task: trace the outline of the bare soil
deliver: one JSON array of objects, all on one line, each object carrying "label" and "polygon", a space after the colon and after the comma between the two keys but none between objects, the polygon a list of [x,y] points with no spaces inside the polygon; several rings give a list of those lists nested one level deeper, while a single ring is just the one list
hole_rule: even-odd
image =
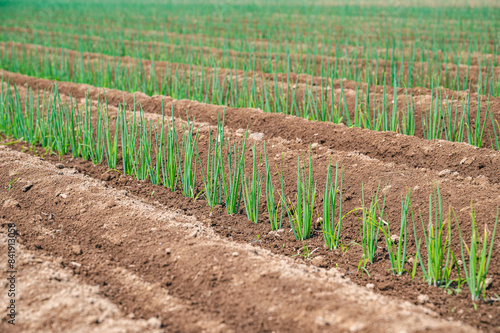
[{"label": "bare soil", "polygon": [[[3,320],[1,330],[30,332],[53,331],[157,331],[161,328],[166,331],[198,332],[259,331],[325,331],[394,332],[442,331],[473,332],[473,327],[441,319],[431,310],[379,295],[353,283],[336,269],[328,270],[302,264],[282,256],[277,256],[264,249],[232,241],[219,236],[204,221],[178,213],[158,203],[147,203],[142,198],[127,194],[88,176],[83,175],[73,168],[58,169],[51,163],[2,147],[0,154],[0,181],[4,182],[14,171],[20,179],[20,184],[28,181],[35,185],[27,193],[17,188],[1,191],[2,223],[16,223],[19,234],[19,324],[15,330]],[[2,238],[2,253],[6,256],[5,233]],[[0,301],[4,306],[8,300],[3,292]]]}]

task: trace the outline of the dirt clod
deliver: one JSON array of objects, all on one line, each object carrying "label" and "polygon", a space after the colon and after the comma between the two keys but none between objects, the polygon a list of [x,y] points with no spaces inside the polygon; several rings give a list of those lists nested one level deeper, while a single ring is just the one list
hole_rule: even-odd
[{"label": "dirt clod", "polygon": [[18,201],[13,199],[6,199],[8,200],[4,201],[3,207],[6,208],[10,209],[13,208],[20,208],[20,205]]},{"label": "dirt clod", "polygon": [[393,284],[389,282],[383,282],[379,284],[378,287],[379,290],[384,291],[389,290],[394,288]]},{"label": "dirt clod", "polygon": [[422,294],[418,296],[417,300],[419,304],[423,304],[429,302],[429,296],[427,295],[422,295]]},{"label": "dirt clod", "polygon": [[82,249],[80,245],[73,245],[72,244],[71,249],[72,254],[76,255],[80,255],[84,253],[83,252]]},{"label": "dirt clod", "polygon": [[155,317],[152,317],[147,320],[148,327],[151,329],[157,329],[161,327],[161,320]]},{"label": "dirt clod", "polygon": [[320,255],[318,255],[312,259],[312,263],[316,266],[321,267],[325,265],[326,264],[326,260],[324,256]]}]

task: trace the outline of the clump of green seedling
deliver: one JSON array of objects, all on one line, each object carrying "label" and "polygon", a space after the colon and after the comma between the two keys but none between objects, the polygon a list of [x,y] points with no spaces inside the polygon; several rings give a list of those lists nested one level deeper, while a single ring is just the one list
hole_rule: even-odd
[{"label": "clump of green seedling", "polygon": [[247,174],[245,169],[243,184],[243,195],[246,211],[247,216],[250,221],[257,223],[259,215],[259,207],[261,195],[262,182],[261,169],[261,158],[257,161],[256,143],[255,142],[252,151],[252,173],[250,177]]},{"label": "clump of green seedling", "polygon": [[[450,279],[453,263],[454,256],[450,248],[451,232],[450,224],[451,222],[451,207],[448,216],[446,223],[442,208],[441,196],[438,183],[436,185],[433,192],[429,196],[429,215],[427,227],[425,225],[421,215],[420,217],[424,238],[424,243],[427,255],[427,262],[423,261],[420,241],[416,241],[417,247],[417,254],[423,274],[423,278],[429,285],[440,286],[446,286],[451,282]],[[414,226],[415,240],[418,239],[416,232],[415,223],[413,222]]]},{"label": "clump of green seedling", "polygon": [[[332,180],[331,164],[328,168],[325,188],[323,198],[323,205],[322,230],[326,246],[331,250],[336,249],[340,246],[342,241],[340,237],[342,221],[342,199],[343,177],[343,173],[341,170],[340,181],[340,186],[338,186],[339,174],[339,170],[337,164],[335,167],[335,179]],[[338,210],[338,215],[335,214]]]},{"label": "clump of green seedling", "polygon": [[199,135],[199,129],[195,132],[194,130],[195,122],[189,120],[189,116],[187,114],[187,130],[182,124],[182,150],[181,148],[182,158],[179,158],[180,169],[181,189],[182,195],[191,198],[195,198],[196,174],[197,176],[196,167],[196,152]]},{"label": "clump of green seedling", "polygon": [[[115,122],[114,135],[111,135],[111,130],[109,120],[110,119],[109,115],[109,111],[106,106],[105,129],[105,151],[106,157],[108,164],[108,169],[115,170],[117,166],[118,156],[118,152],[120,117],[119,111],[116,116]],[[73,115],[69,117],[71,121],[66,124],[72,124],[74,117]],[[76,141],[76,137],[72,140]],[[72,144],[72,147],[77,145]]]},{"label": "clump of green seedling", "polygon": [[364,187],[362,183],[362,201],[361,216],[359,225],[361,237],[361,245],[363,252],[363,258],[360,262],[360,266],[366,266],[367,262],[374,263],[375,255],[377,248],[380,229],[381,224],[386,223],[383,219],[385,206],[385,202],[387,194],[388,193],[384,192],[383,201],[379,201],[380,183],[375,194],[371,191],[371,197],[369,206],[368,207],[365,198]]},{"label": "clump of green seedling", "polygon": [[236,214],[239,210],[241,199],[241,186],[244,169],[244,159],[248,129],[242,142],[242,148],[238,149],[234,141],[226,140],[227,171],[222,166],[221,171],[222,185],[226,207],[227,214]]},{"label": "clump of green seedling", "polygon": [[265,162],[266,176],[265,180],[266,184],[266,204],[269,216],[272,231],[277,230],[282,227],[283,213],[283,207],[281,204],[281,200],[276,200],[272,178],[270,168],[270,166],[267,155],[266,143],[264,141],[264,152]]},{"label": "clump of green seedling", "polygon": [[176,189],[177,184],[179,176],[179,141],[175,126],[175,121],[173,113],[173,109],[171,118],[172,120],[170,125],[167,125],[167,129],[166,142],[162,145],[163,151],[161,157],[162,181],[163,185],[173,191]]},{"label": "clump of green seedling", "polygon": [[223,173],[223,158],[224,136],[224,116],[222,122],[218,119],[215,140],[212,140],[211,128],[208,129],[208,151],[206,167],[206,172],[204,169],[202,163],[201,158],[198,158],[200,164],[204,187],[204,195],[209,207],[213,207],[221,202],[220,184],[221,176]]},{"label": "clump of green seedling", "polygon": [[408,190],[405,199],[401,198],[401,213],[400,232],[397,238],[392,235],[389,222],[380,224],[382,233],[383,233],[386,244],[393,274],[402,275],[405,271],[404,267],[406,262],[408,241],[407,240],[407,224],[409,215],[413,216],[411,207],[410,190]]},{"label": "clump of green seedling", "polygon": [[[486,283],[487,275],[491,259],[495,236],[499,218],[499,210],[497,207],[497,213],[493,228],[493,232],[488,232],[487,224],[484,227],[484,232],[482,238],[476,220],[476,215],[471,202],[471,207],[472,233],[470,242],[470,246],[468,246],[462,236],[460,225],[455,214],[455,218],[460,236],[461,253],[462,261],[465,274],[465,278],[473,301],[478,301],[481,297],[485,298],[487,284]],[[488,250],[488,243],[490,244]]]},{"label": "clump of green seedling", "polygon": [[282,197],[282,202],[286,210],[291,223],[292,228],[294,235],[297,240],[304,240],[311,237],[311,233],[315,204],[317,183],[314,179],[312,164],[311,149],[309,151],[309,168],[307,177],[306,175],[306,170],[302,171],[300,157],[298,158],[297,177],[297,193],[295,205],[291,200],[286,200],[284,190],[282,163],[281,164],[281,169]]}]

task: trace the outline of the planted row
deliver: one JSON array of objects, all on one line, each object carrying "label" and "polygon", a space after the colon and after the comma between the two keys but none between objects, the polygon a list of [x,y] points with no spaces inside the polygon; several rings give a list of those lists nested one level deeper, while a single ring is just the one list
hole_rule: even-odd
[{"label": "planted row", "polygon": [[[264,156],[259,156],[254,143],[250,168],[245,167],[246,133],[240,145],[225,136],[223,119],[218,121],[214,138],[210,127],[208,131],[208,149],[206,159],[202,159],[199,150],[200,127],[196,128],[194,120],[181,124],[179,133],[173,117],[168,122],[164,112],[160,120],[149,120],[140,106],[128,112],[121,105],[112,126],[107,103],[86,98],[84,109],[80,110],[78,104],[64,102],[55,88],[52,94],[35,94],[29,88],[23,101],[16,87],[2,85],[0,100],[0,131],[9,137],[28,142],[32,146],[39,145],[61,156],[68,153],[96,163],[107,163],[110,170],[122,169],[124,173],[142,181],[148,179],[154,184],[181,191],[182,195],[196,199],[204,197],[209,207],[224,205],[228,214],[238,214],[243,200],[248,220],[257,223],[261,220],[260,201],[264,196],[272,231],[283,227],[284,217],[288,220],[296,239],[300,241],[310,238],[314,234],[313,225],[316,213],[323,212],[320,218],[325,245],[331,250],[344,249],[353,244],[344,244],[342,236],[342,221],[349,216],[355,216],[359,222],[360,240],[363,256],[360,261],[360,269],[376,260],[380,232],[385,240],[392,272],[400,275],[408,271],[414,278],[417,266],[421,267],[423,277],[430,285],[449,287],[454,284],[459,289],[465,280],[474,300],[485,296],[485,283],[492,252],[498,220],[498,210],[492,233],[485,230],[482,238],[475,220],[475,212],[471,206],[472,236],[468,246],[463,238],[459,223],[450,207],[447,218],[443,212],[440,193],[438,185],[429,198],[429,215],[427,225],[419,215],[424,236],[419,240],[409,192],[401,201],[401,217],[398,237],[391,232],[392,222],[384,215],[386,193],[379,188],[367,198],[363,187],[361,206],[346,213],[342,210],[343,173],[341,168],[329,165],[325,185],[320,192],[313,170],[311,152],[308,157],[308,166],[299,156],[297,167],[296,196],[286,196],[282,163],[278,175],[280,188],[276,189],[272,177],[273,173],[264,143]],[[411,219],[416,249],[412,270],[407,269],[408,225]],[[451,249],[451,230],[452,216],[459,230],[462,264]],[[318,206],[319,193],[323,193],[323,207]],[[202,176],[201,190],[196,179],[200,172]],[[122,167],[117,165],[121,157]]]}]

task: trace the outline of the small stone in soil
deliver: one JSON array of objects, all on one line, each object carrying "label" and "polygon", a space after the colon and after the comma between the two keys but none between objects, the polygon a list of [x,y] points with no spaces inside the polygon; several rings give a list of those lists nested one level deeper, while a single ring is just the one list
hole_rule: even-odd
[{"label": "small stone in soil", "polygon": [[60,169],[64,169],[65,168],[64,164],[60,163],[56,163],[55,166],[56,168]]},{"label": "small stone in soil", "polygon": [[72,254],[77,255],[81,255],[83,253],[81,247],[78,245],[72,245],[71,250]]},{"label": "small stone in soil", "polygon": [[105,205],[105,209],[110,209],[116,206],[116,202],[115,202],[112,200],[108,201]]},{"label": "small stone in soil", "polygon": [[5,201],[3,205],[4,208],[20,208],[20,206],[19,202],[13,199],[9,199]]},{"label": "small stone in soil", "polygon": [[382,291],[393,289],[393,285],[391,285],[391,284],[387,282],[382,282],[384,283],[379,284],[378,289]]},{"label": "small stone in soil", "polygon": [[234,257],[238,257],[239,255],[239,253],[237,252],[233,252],[232,255]]},{"label": "small stone in soil", "polygon": [[152,317],[147,320],[148,327],[151,329],[157,329],[161,327],[161,320],[155,317]]},{"label": "small stone in soil", "polygon": [[326,264],[326,261],[324,256],[320,255],[317,256],[312,259],[312,263],[316,266],[320,267]]},{"label": "small stone in soil", "polygon": [[429,301],[429,296],[427,295],[422,295],[422,294],[417,297],[417,299],[418,303],[423,304]]}]

